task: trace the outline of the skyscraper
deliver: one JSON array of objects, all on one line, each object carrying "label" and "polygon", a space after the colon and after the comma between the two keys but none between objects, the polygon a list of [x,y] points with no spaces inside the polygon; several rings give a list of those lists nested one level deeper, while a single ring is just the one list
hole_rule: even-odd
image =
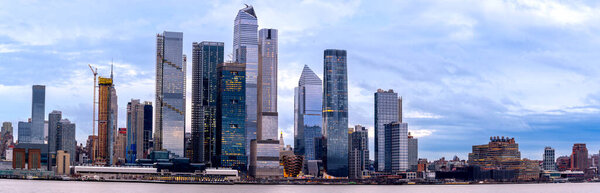
[{"label": "skyscraper", "polygon": [[153,115],[153,109],[152,102],[148,101],[144,101],[144,121],[143,148],[143,158],[146,159],[149,153],[149,151],[152,147],[151,143],[152,139]]},{"label": "skyscraper", "polygon": [[278,36],[276,29],[261,29],[259,32],[259,53],[257,89],[258,99],[257,103],[258,112],[257,119],[258,127],[256,140],[251,140],[250,175],[260,178],[268,178],[282,176],[282,170],[279,165],[279,140],[277,139],[278,127],[277,96],[277,72]]},{"label": "skyscraper", "polygon": [[125,147],[125,159],[127,163],[135,163],[135,159],[143,159],[144,153],[144,148],[143,143],[144,143],[145,111],[145,104],[140,103],[140,99],[132,99],[127,105],[127,125],[126,132],[127,138]]},{"label": "skyscraper", "polygon": [[369,160],[368,139],[368,130],[364,127],[360,125],[356,125],[349,137],[349,178],[354,179],[359,179],[363,178],[363,173],[369,169],[368,164]]},{"label": "skyscraper", "polygon": [[409,167],[411,170],[415,169],[415,172],[418,164],[418,139],[413,137],[409,132],[408,139],[408,161]]},{"label": "skyscraper", "polygon": [[245,68],[244,64],[234,63],[224,63],[217,66],[218,90],[217,102],[218,106],[217,111],[217,141],[216,145],[218,161],[218,167],[231,167],[240,170],[246,170],[248,159],[246,155],[246,141],[244,137],[246,133],[245,128],[246,106],[245,93]]},{"label": "skyscraper", "polygon": [[294,150],[296,155],[301,155],[305,156],[305,160],[314,160],[319,159],[316,155],[315,151],[317,147],[315,145],[315,140],[322,138],[322,126],[323,122],[322,117],[322,100],[323,92],[322,87],[323,81],[305,64],[298,85],[295,89],[294,108]]},{"label": "skyscraper", "polygon": [[577,143],[573,145],[571,159],[570,158],[571,164],[571,170],[574,171],[586,171],[584,170],[588,168],[588,151],[586,147],[586,144],[582,143]]},{"label": "skyscraper", "polygon": [[45,85],[33,85],[32,90],[32,114],[31,119],[32,117],[31,126],[30,143],[43,144],[44,142],[44,132],[45,110]]},{"label": "skyscraper", "polygon": [[374,115],[375,123],[374,139],[375,145],[374,149],[375,151],[375,162],[374,162],[376,171],[384,171],[385,167],[385,150],[384,152],[385,144],[385,129],[384,125],[394,122],[401,122],[401,98],[398,98],[398,94],[391,89],[387,91],[381,90],[383,89],[378,89],[374,94],[374,100],[375,117]]},{"label": "skyscraper", "polygon": [[392,172],[404,171],[408,170],[409,165],[408,162],[408,128],[407,123],[393,122],[384,125],[385,133],[385,170],[383,171]]},{"label": "skyscraper", "polygon": [[170,32],[166,31],[161,34],[157,34],[156,94],[155,127],[155,150],[168,150],[174,157],[184,157],[184,152],[185,113],[185,91],[186,59],[182,52],[183,42],[183,33],[179,32]]},{"label": "skyscraper", "polygon": [[98,112],[98,149],[97,156],[95,162],[98,163],[102,163],[108,165],[113,165],[113,159],[114,137],[117,127],[117,118],[118,110],[117,101],[116,90],[113,84],[112,71],[111,73],[111,77],[107,78],[99,77],[99,84],[98,82],[99,89]]},{"label": "skyscraper", "polygon": [[73,122],[72,124],[68,119],[62,119],[57,123],[56,132],[56,137],[55,142],[56,146],[56,150],[63,150],[70,154],[70,163],[74,163],[76,147],[76,126]]},{"label": "skyscraper", "polygon": [[[244,8],[239,10],[234,22],[233,52],[234,62],[245,64],[245,84],[246,96],[245,94],[246,110],[245,126],[246,132],[246,150],[249,150],[251,140],[256,139],[257,123],[257,90],[258,68],[258,38],[257,31],[258,27],[256,14],[252,6],[247,6]],[[249,156],[250,151],[246,151],[246,156]]]},{"label": "skyscraper", "polygon": [[222,64],[224,60],[224,43],[220,42],[204,42],[199,43],[195,42],[192,45],[192,122],[191,129],[192,127],[192,162],[206,163],[209,166],[213,166],[212,162],[216,155],[215,147],[216,139],[216,111],[217,107],[216,98],[218,93],[217,84],[217,65]]},{"label": "skyscraper", "polygon": [[323,108],[323,119],[324,135],[327,141],[327,174],[338,177],[348,177],[348,100],[347,75],[346,50],[340,50],[328,49],[324,51],[324,77]]},{"label": "skyscraper", "polygon": [[59,123],[62,119],[62,113],[63,112],[54,110],[49,114],[48,119],[48,164],[48,169],[51,170],[53,165],[55,164],[56,156],[57,151],[58,151],[57,147],[61,145],[56,143],[61,141],[59,141],[59,138],[60,134],[58,133],[59,129],[58,125]]},{"label": "skyscraper", "polygon": [[543,160],[543,169],[545,170],[552,171],[557,170],[556,164],[555,161],[555,151],[553,148],[549,147],[545,147],[544,151]]},{"label": "skyscraper", "polygon": [[31,143],[31,123],[30,121],[26,122],[22,121],[19,121],[17,126],[18,130],[18,135],[17,133],[18,138],[17,139],[17,143]]}]

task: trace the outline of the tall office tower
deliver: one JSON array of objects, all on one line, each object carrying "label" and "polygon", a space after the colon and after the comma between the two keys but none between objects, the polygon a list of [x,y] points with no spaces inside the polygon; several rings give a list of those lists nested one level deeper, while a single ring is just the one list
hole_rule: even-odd
[{"label": "tall office tower", "polygon": [[216,141],[216,111],[217,107],[216,98],[218,93],[217,86],[217,65],[224,62],[224,42],[203,42],[199,43],[195,42],[192,45],[192,115],[191,119],[192,137],[192,162],[199,163],[204,163],[209,166],[212,166],[213,161],[216,157],[215,145]]},{"label": "tall office tower", "polygon": [[135,163],[136,159],[143,159],[144,152],[143,145],[144,141],[145,119],[145,104],[140,103],[140,99],[132,99],[127,105],[127,127],[126,131],[127,136],[125,154],[126,154],[125,159],[127,163]]},{"label": "tall office tower", "polygon": [[31,120],[30,118],[28,122],[20,121],[19,121],[17,126],[18,130],[17,139],[17,143],[32,143],[31,136],[31,127],[32,125]]},{"label": "tall office tower", "polygon": [[61,149],[57,149],[57,143],[59,134],[58,131],[58,124],[62,119],[62,112],[60,111],[54,110],[49,114],[48,119],[48,154],[49,160],[48,169],[52,169],[50,168],[55,164],[56,152]]},{"label": "tall office tower", "polygon": [[418,139],[413,137],[409,132],[408,137],[408,159],[409,169],[416,171],[416,170],[418,163]]},{"label": "tall office tower", "polygon": [[33,85],[32,90],[32,115],[31,128],[30,143],[40,144],[44,144],[44,132],[45,110],[45,85]]},{"label": "tall office tower", "polygon": [[384,125],[394,122],[401,122],[401,98],[398,98],[398,94],[391,89],[387,91],[379,89],[374,94],[374,104],[375,114],[374,118],[375,128],[374,146],[375,154],[375,163],[374,161],[376,171],[384,171],[386,167],[390,167],[385,165],[385,129]]},{"label": "tall office tower", "polygon": [[279,140],[277,139],[278,127],[277,96],[277,78],[278,36],[276,29],[261,29],[259,32],[259,54],[257,88],[258,99],[257,110],[257,133],[256,140],[251,140],[250,159],[250,175],[259,178],[265,178],[282,177],[283,171],[279,164]]},{"label": "tall office tower", "polygon": [[407,123],[394,122],[384,125],[385,131],[385,169],[384,171],[389,172],[395,172],[404,171],[408,170],[408,128]]},{"label": "tall office tower", "polygon": [[127,128],[118,128],[115,135],[114,156],[113,163],[118,164],[122,164],[126,163],[126,157],[127,135]]},{"label": "tall office tower", "polygon": [[245,123],[246,135],[246,156],[249,156],[250,143],[252,139],[256,139],[257,123],[257,90],[258,68],[258,38],[257,31],[258,27],[256,14],[252,6],[247,6],[244,8],[239,10],[234,22],[233,52],[234,62],[245,64],[245,76],[246,80],[245,84],[246,94],[246,119]]},{"label": "tall office tower", "polygon": [[348,129],[348,94],[346,50],[340,50],[328,49],[324,51],[323,101],[323,119],[324,135],[327,141],[327,174],[337,177],[344,177],[348,176],[348,137],[347,133]]},{"label": "tall office tower", "polygon": [[171,155],[177,157],[184,157],[185,111],[185,91],[186,61],[182,51],[183,43],[183,33],[179,32],[168,32],[166,31],[161,34],[157,34],[157,50],[156,83],[156,92],[155,129],[155,150],[166,150],[170,151]]},{"label": "tall office tower", "polygon": [[111,74],[110,78],[99,77],[98,88],[99,86],[98,115],[98,142],[97,155],[95,158],[95,163],[110,165],[114,164],[113,160],[114,152],[115,134],[117,130],[118,110],[116,90],[113,83],[113,78],[112,65],[111,67]]},{"label": "tall office tower", "polygon": [[349,178],[354,179],[362,179],[364,174],[369,168],[369,156],[368,143],[369,145],[368,138],[368,130],[364,127],[360,125],[356,125],[353,131],[349,135],[349,167]]},{"label": "tall office tower", "polygon": [[574,171],[586,171],[584,170],[588,168],[588,151],[586,147],[586,144],[582,143],[577,143],[573,145],[571,159],[570,158],[571,164],[571,170]]},{"label": "tall office tower", "polygon": [[543,169],[549,171],[554,171],[558,168],[556,168],[555,155],[555,151],[553,148],[549,147],[545,147],[544,151],[543,160]]},{"label": "tall office tower", "polygon": [[316,155],[315,151],[316,149],[315,140],[322,138],[322,104],[323,106],[322,99],[322,87],[323,81],[305,64],[298,85],[295,89],[294,108],[294,146],[295,154],[305,156],[305,160],[315,160],[319,159]]},{"label": "tall office tower", "polygon": [[218,161],[217,167],[231,167],[240,170],[246,170],[248,158],[245,153],[246,149],[245,131],[246,103],[245,97],[246,92],[245,87],[245,65],[242,63],[224,63],[217,66],[218,90],[217,102],[218,106],[217,111],[217,133],[216,146]]},{"label": "tall office tower", "polygon": [[144,127],[143,140],[143,156],[142,158],[146,159],[152,146],[151,144],[152,138],[152,134],[153,114],[153,109],[152,102],[148,101],[144,101],[144,124],[143,129]]},{"label": "tall office tower", "polygon": [[68,119],[61,119],[56,125],[56,138],[51,140],[55,140],[56,147],[56,151],[61,150],[63,150],[70,154],[70,163],[74,163],[76,148],[77,144],[76,143],[76,126],[73,122],[72,124]]}]

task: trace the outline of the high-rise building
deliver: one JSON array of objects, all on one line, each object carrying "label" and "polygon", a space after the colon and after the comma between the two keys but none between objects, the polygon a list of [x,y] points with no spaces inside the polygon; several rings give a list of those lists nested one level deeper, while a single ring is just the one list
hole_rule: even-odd
[{"label": "high-rise building", "polygon": [[217,124],[216,128],[218,128],[216,139],[217,141],[216,145],[218,160],[218,167],[231,167],[240,170],[246,170],[248,159],[246,155],[245,124],[246,111],[245,70],[245,65],[242,63],[224,63],[217,66],[218,90],[217,102],[218,106],[217,111]]},{"label": "high-rise building", "polygon": [[418,163],[418,139],[413,137],[409,132],[408,139],[408,159],[409,167],[412,171],[413,168],[416,172],[416,170]]},{"label": "high-rise building", "polygon": [[257,88],[257,108],[258,112],[257,117],[257,133],[256,140],[251,140],[250,159],[249,171],[251,175],[258,178],[266,178],[281,177],[283,172],[279,164],[279,140],[277,139],[278,127],[277,96],[277,76],[278,34],[276,29],[261,29],[259,32],[259,54]]},{"label": "high-rise building", "polygon": [[44,144],[44,132],[45,110],[45,85],[33,85],[32,90],[32,114],[31,119],[32,117],[31,126],[30,143],[40,144]]},{"label": "high-rise building", "polygon": [[402,99],[397,97],[399,95],[392,90],[385,91],[379,88],[374,94],[374,104],[375,114],[374,119],[375,125],[374,138],[375,162],[374,162],[376,171],[384,171],[385,167],[385,150],[384,152],[385,144],[385,129],[384,125],[394,122],[401,122],[401,109]]},{"label": "high-rise building", "polygon": [[183,33],[179,32],[170,32],[166,31],[161,34],[157,34],[157,49],[156,84],[156,92],[155,129],[155,139],[154,137],[155,150],[168,150],[172,156],[179,157],[184,157],[184,142],[186,102],[185,97],[186,90],[185,86],[186,66],[186,59],[183,53]]},{"label": "high-rise building", "polygon": [[126,157],[127,135],[128,131],[127,128],[118,128],[118,129],[115,135],[114,156],[114,163],[119,165],[122,164],[126,163]]},{"label": "high-rise building", "polygon": [[239,10],[234,22],[233,49],[233,57],[235,63],[245,64],[245,91],[246,119],[245,123],[246,137],[246,156],[249,156],[250,144],[251,140],[256,139],[257,125],[257,97],[258,61],[258,37],[257,33],[258,27],[256,14],[252,6],[247,6],[244,8]]},{"label": "high-rise building", "polygon": [[95,162],[100,164],[113,165],[113,158],[115,138],[115,133],[117,129],[117,118],[118,110],[117,101],[116,90],[113,83],[112,70],[111,71],[111,77],[109,78],[99,77],[99,81],[98,85],[99,89],[98,112],[98,150]]},{"label": "high-rise building", "polygon": [[148,101],[144,101],[144,124],[143,129],[144,127],[143,140],[143,158],[146,159],[149,154],[150,150],[152,147],[152,142],[151,144],[152,139],[153,119],[153,109],[152,102]]},{"label": "high-rise building", "polygon": [[588,168],[588,151],[586,147],[586,144],[582,143],[577,143],[573,145],[571,158],[570,160],[571,166],[571,170],[574,171],[586,171],[584,170]]},{"label": "high-rise building", "polygon": [[295,154],[304,156],[306,160],[315,160],[319,159],[316,154],[315,149],[321,147],[316,147],[315,140],[322,138],[322,126],[323,122],[322,117],[323,93],[322,87],[323,81],[305,64],[298,85],[295,89],[294,106],[294,146]]},{"label": "high-rise building", "polygon": [[127,163],[135,163],[136,159],[144,159],[144,141],[146,125],[145,125],[147,121],[144,119],[148,116],[145,115],[146,111],[145,106],[146,108],[146,103],[140,103],[140,99],[132,99],[127,105],[127,125],[126,132],[127,136],[126,138],[125,159]]},{"label": "high-rise building", "polygon": [[57,140],[58,131],[57,133],[58,124],[62,118],[62,112],[60,111],[54,110],[49,114],[48,119],[48,151],[50,155],[56,154],[57,150],[60,150],[56,148],[57,146],[56,142],[57,142],[56,138]]},{"label": "high-rise building", "polygon": [[543,160],[543,168],[544,170],[553,171],[557,169],[555,159],[555,151],[553,148],[549,147],[545,147],[544,151]]},{"label": "high-rise building", "polygon": [[28,122],[20,121],[19,121],[17,126],[18,130],[18,134],[17,143],[30,143],[32,142],[31,137],[31,120],[30,118]]},{"label": "high-rise building", "polygon": [[323,121],[324,135],[327,141],[327,167],[326,165],[327,174],[337,177],[344,177],[348,176],[348,137],[347,133],[348,129],[348,94],[347,71],[346,50],[341,50],[328,49],[324,51],[323,102]]},{"label": "high-rise building", "polygon": [[212,166],[213,161],[216,157],[216,134],[217,130],[216,125],[217,93],[218,95],[217,84],[217,65],[224,62],[224,42],[204,42],[199,43],[195,42],[192,45],[192,115],[191,119],[192,141],[192,162],[203,163]]},{"label": "high-rise building", "polygon": [[76,150],[76,127],[75,123],[71,123],[68,119],[62,119],[57,123],[56,134],[55,145],[56,143],[56,150],[63,150],[70,155],[70,163],[74,163],[74,161]]},{"label": "high-rise building", "polygon": [[384,124],[385,134],[385,157],[384,161],[385,167],[384,171],[391,172],[395,172],[404,171],[408,170],[409,165],[408,158],[408,127],[407,123],[393,122],[388,124]]},{"label": "high-rise building", "polygon": [[364,173],[369,169],[368,162],[369,164],[368,135],[368,130],[364,127],[360,125],[356,125],[353,131],[349,135],[349,148],[350,146],[349,153],[349,178],[354,179],[359,179],[363,178]]}]

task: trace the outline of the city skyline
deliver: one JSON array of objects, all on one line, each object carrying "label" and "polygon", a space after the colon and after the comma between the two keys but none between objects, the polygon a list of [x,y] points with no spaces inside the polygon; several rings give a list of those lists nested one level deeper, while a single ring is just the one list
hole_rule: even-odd
[{"label": "city skyline", "polygon": [[[299,2],[289,5],[254,3],[259,20],[259,28],[270,27],[280,30],[279,129],[285,133],[285,144],[293,144],[293,92],[305,63],[322,78],[322,63],[319,58],[325,48],[348,49],[349,126],[359,124],[366,126],[370,133],[369,146],[373,148],[372,93],[379,89],[393,89],[405,99],[405,119],[410,125],[409,129],[420,141],[420,157],[434,159],[456,155],[465,160],[472,144],[484,143],[487,135],[518,136],[524,158],[541,159],[544,147],[551,146],[556,149],[556,156],[569,155],[572,143],[587,143],[590,150],[594,153],[600,146],[592,137],[598,124],[598,88],[592,85],[599,80],[593,77],[599,69],[589,64],[597,58],[588,50],[596,50],[593,44],[582,42],[578,44],[570,43],[577,30],[599,30],[584,24],[598,20],[594,17],[578,14],[587,8],[598,9],[592,5],[560,3],[541,4],[518,2],[496,2],[476,3],[476,7],[484,9],[496,5],[500,6],[490,16],[502,13],[518,13],[516,17],[534,17],[515,23],[495,17],[484,19],[469,14],[485,14],[468,9],[446,10],[447,20],[426,14],[449,5],[442,2],[399,18],[408,20],[415,17],[427,21],[420,24],[409,22],[403,25],[389,21],[395,13],[381,9],[382,20],[371,24],[359,22],[372,15],[357,10],[379,10],[363,2],[353,1],[337,8],[341,13],[327,13],[335,4],[307,2],[318,8],[308,13],[336,16],[322,21],[309,17],[296,28],[273,17],[280,14],[284,19],[300,20],[308,7]],[[154,35],[164,30],[184,32],[183,53],[191,56],[191,41],[225,41],[225,54],[231,53],[231,25],[236,11],[244,7],[242,2],[206,4],[216,10],[200,16],[187,11],[174,17],[175,22],[133,14],[115,27],[87,34],[94,26],[79,24],[94,20],[81,12],[82,17],[61,25],[83,26],[78,30],[63,31],[32,21],[24,23],[41,28],[18,36],[13,31],[30,29],[25,26],[12,30],[0,26],[0,75],[5,78],[0,84],[0,98],[5,106],[0,112],[0,117],[16,125],[18,121],[27,121],[30,115],[31,85],[40,84],[47,86],[45,115],[54,110],[59,110],[77,126],[78,143],[84,143],[91,130],[91,76],[87,68],[88,62],[100,69],[100,75],[108,76],[111,57],[115,59],[115,86],[119,93],[119,112],[125,112],[126,102],[133,98],[154,101]],[[121,32],[118,27],[135,31],[114,37],[105,37],[109,32]],[[499,24],[516,28],[501,30],[503,35],[494,35],[496,28],[490,24]],[[430,35],[416,36],[416,34],[440,24]],[[185,131],[190,132],[189,98]],[[200,29],[214,23],[217,30],[204,32]],[[388,26],[396,27],[414,32],[389,31]],[[555,11],[566,10],[566,17],[555,17]],[[410,5],[391,3],[403,10],[409,10]],[[118,127],[124,127],[126,117],[121,114]],[[369,31],[343,32],[370,26]],[[97,25],[104,27],[103,21],[112,21],[116,18],[103,18]],[[353,35],[366,38],[342,42]],[[534,37],[540,30],[548,33],[543,37]],[[584,37],[597,41],[598,36],[593,34]],[[276,9],[291,10],[294,5],[299,8],[288,13]],[[383,42],[381,38],[386,38],[400,45]],[[544,42],[549,40],[558,41],[562,46]],[[526,8],[520,9],[510,8],[516,4]],[[545,17],[551,19],[533,26]],[[191,82],[189,69],[186,88]],[[201,20],[198,25],[187,19]],[[377,34],[383,37],[372,37],[368,34]],[[470,133],[481,135],[468,138]],[[564,25],[577,29],[563,29]],[[327,35],[335,32],[341,36]],[[186,96],[192,96],[188,88]],[[60,18],[69,14],[54,16]],[[314,43],[329,39],[323,43]]]}]

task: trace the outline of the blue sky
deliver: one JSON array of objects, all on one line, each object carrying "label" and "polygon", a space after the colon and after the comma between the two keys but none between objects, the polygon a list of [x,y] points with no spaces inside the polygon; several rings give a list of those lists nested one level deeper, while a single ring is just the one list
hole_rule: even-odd
[{"label": "blue sky", "polygon": [[[373,130],[373,94],[378,88],[394,90],[404,97],[404,116],[410,130],[419,137],[420,157],[435,159],[457,155],[465,160],[473,145],[487,143],[490,136],[515,136],[524,158],[541,159],[544,146],[553,146],[559,155],[568,155],[573,143],[587,143],[591,155],[600,149],[600,75],[600,1],[511,0],[467,1],[322,1],[316,0],[294,1],[99,1],[1,1],[0,5],[0,121],[22,122],[31,116],[31,84],[47,84],[46,111],[61,110],[64,116],[77,124],[77,138],[80,143],[91,133],[92,75],[86,64],[97,66],[101,75],[109,76],[111,59],[115,65],[115,80],[119,101],[119,126],[125,127],[126,103],[132,98],[154,101],[155,55],[155,35],[165,30],[184,32],[184,53],[191,56],[191,44],[195,41],[224,41],[227,54],[232,50],[233,21],[238,10],[246,3],[254,5],[259,21],[259,28],[279,28],[279,125],[284,134],[286,144],[291,144],[293,136],[293,89],[297,84],[303,65],[307,64],[322,78],[322,50],[329,48],[348,50],[350,125],[361,124]],[[188,71],[188,95],[192,85]]]}]

